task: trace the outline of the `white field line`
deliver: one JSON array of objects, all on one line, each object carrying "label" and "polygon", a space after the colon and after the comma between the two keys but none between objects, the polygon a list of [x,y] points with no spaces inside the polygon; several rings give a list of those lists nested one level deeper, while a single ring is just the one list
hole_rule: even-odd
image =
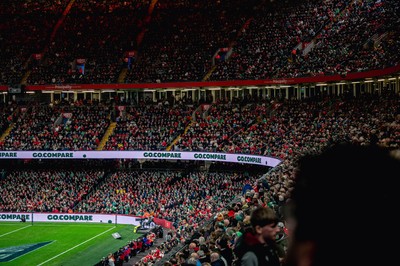
[{"label": "white field line", "polygon": [[[58,223],[50,223],[42,222],[44,223],[38,222],[34,222],[32,226],[39,227],[53,227],[58,226],[62,227],[69,226],[77,226],[82,227],[80,226],[90,225],[91,228],[104,228],[110,225],[112,224],[102,224],[96,225],[96,223],[83,223],[79,224],[63,223],[62,222]],[[0,222],[0,225],[3,226],[14,226],[17,224],[15,223],[4,223]]]},{"label": "white field line", "polygon": [[43,265],[48,262],[68,252],[88,242],[106,233],[111,230],[112,230],[117,227],[115,227],[115,226],[111,228],[91,238],[71,248],[51,258],[37,265],[38,266]]},{"label": "white field line", "polygon": [[22,230],[31,226],[32,225],[27,225],[27,226],[14,230],[1,235],[0,236],[1,237],[5,236],[18,231]]},{"label": "white field line", "polygon": [[[36,227],[58,227],[56,226],[64,227],[69,226],[67,227],[77,226],[81,227],[87,225],[89,226],[89,224],[91,228],[106,228],[106,226],[101,225],[97,225],[94,223],[88,224],[90,223],[84,224],[64,224],[66,223],[60,224],[62,223],[58,224],[55,223],[51,224],[37,224],[33,223],[33,226]],[[110,225],[109,223],[108,225]]]}]

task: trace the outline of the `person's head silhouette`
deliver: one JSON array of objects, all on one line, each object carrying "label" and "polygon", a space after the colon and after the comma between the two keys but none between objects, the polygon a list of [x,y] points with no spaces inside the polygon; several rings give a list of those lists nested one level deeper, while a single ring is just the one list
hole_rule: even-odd
[{"label": "person's head silhouette", "polygon": [[295,178],[295,185],[288,208],[293,226],[292,237],[285,264],[287,266],[387,265],[393,265],[398,245],[392,243],[398,239],[399,227],[396,222],[399,199],[399,188],[396,184],[400,176],[400,160],[394,158],[390,151],[375,145],[369,146],[356,146],[348,144],[338,144],[325,150],[320,154],[308,155],[300,158]]}]

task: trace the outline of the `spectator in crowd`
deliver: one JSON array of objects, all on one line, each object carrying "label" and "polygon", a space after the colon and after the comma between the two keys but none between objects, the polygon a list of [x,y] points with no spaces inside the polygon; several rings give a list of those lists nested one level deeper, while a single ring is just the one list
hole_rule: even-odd
[{"label": "spectator in crowd", "polygon": [[219,252],[212,252],[210,255],[211,265],[214,266],[227,266],[226,260],[224,260],[221,256]]},{"label": "spectator in crowd", "polygon": [[235,249],[238,260],[238,265],[245,266],[280,266],[280,260],[275,242],[277,233],[281,230],[278,226],[278,219],[275,212],[271,208],[260,206],[255,209],[251,212],[250,221],[252,230],[243,235],[242,239],[237,242],[238,247]]},{"label": "spectator in crowd", "polygon": [[232,249],[229,246],[229,239],[227,235],[226,234],[224,235],[216,241],[216,245],[218,248],[222,257],[226,260],[228,265],[232,265],[232,262],[234,257]]},{"label": "spectator in crowd", "polygon": [[112,254],[111,252],[108,256],[108,265],[110,266],[114,266],[115,264],[115,260],[113,252]]},{"label": "spectator in crowd", "polygon": [[320,154],[306,155],[300,159],[296,174],[296,184],[293,191],[289,209],[292,216],[288,221],[294,225],[285,266],[301,266],[372,265],[392,265],[397,259],[398,249],[396,245],[391,245],[394,237],[399,235],[399,226],[392,226],[387,230],[383,227],[387,220],[395,220],[395,211],[398,206],[398,187],[393,184],[400,171],[400,162],[388,149],[373,145],[360,146],[345,144],[338,144],[324,150]]}]

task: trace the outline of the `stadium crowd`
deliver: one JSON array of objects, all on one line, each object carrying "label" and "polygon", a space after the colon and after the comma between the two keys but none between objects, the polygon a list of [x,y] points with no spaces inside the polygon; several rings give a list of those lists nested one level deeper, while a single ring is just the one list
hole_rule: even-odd
[{"label": "stadium crowd", "polygon": [[[128,136],[141,132],[145,135],[152,132],[159,132],[158,127],[148,128],[152,121],[163,121],[166,113],[172,116],[171,121],[190,121],[187,131],[182,130],[180,138],[191,143],[190,150],[211,151],[202,143],[212,143],[217,139],[222,139],[216,149],[212,151],[260,154],[280,158],[283,162],[272,170],[254,174],[238,170],[237,172],[188,170],[184,171],[138,171],[135,163],[123,162],[114,171],[98,172],[95,164],[91,172],[86,171],[44,170],[6,169],[6,177],[1,180],[1,192],[4,196],[0,205],[2,211],[41,211],[115,213],[142,216],[147,214],[173,222],[175,229],[173,236],[179,238],[179,243],[184,244],[188,239],[182,237],[182,232],[197,232],[203,228],[205,221],[215,221],[216,213],[224,215],[222,221],[228,219],[229,222],[224,230],[220,230],[219,224],[211,226],[207,240],[209,250],[216,250],[214,242],[222,236],[217,231],[236,231],[237,216],[243,216],[243,221],[253,206],[264,205],[274,207],[278,214],[289,198],[293,184],[294,164],[298,156],[308,153],[316,153],[324,147],[342,141],[365,145],[372,143],[398,150],[400,142],[399,135],[400,103],[398,95],[389,94],[377,95],[366,94],[356,98],[345,95],[341,97],[330,96],[313,98],[302,100],[284,100],[277,103],[278,99],[240,105],[225,101],[217,102],[201,112],[196,108],[192,108],[192,116],[184,115],[180,112],[171,113],[170,107],[155,104],[148,110],[159,110],[148,116],[128,116],[124,119],[115,119]],[[33,106],[30,119],[20,119],[27,114],[22,113],[16,119],[16,126],[26,125],[26,121],[41,121],[44,127],[48,127],[46,121],[53,123],[58,115],[62,117],[58,104],[50,106]],[[36,126],[24,126],[25,130],[11,131],[13,136],[42,136],[41,123],[31,123]],[[87,105],[83,117],[100,116],[98,105]],[[24,150],[32,148],[30,139],[19,138],[19,149]],[[76,145],[87,145],[86,134],[76,134]],[[80,106],[68,105],[65,110],[74,114],[79,114]],[[104,118],[112,108],[102,105]],[[126,121],[137,124],[138,130],[128,127]],[[171,144],[171,137],[165,133],[164,142]],[[187,260],[194,251],[181,254]],[[232,233],[229,237],[230,248],[234,247],[233,242]],[[243,187],[246,183],[251,187],[244,193]],[[54,125],[49,133],[57,134]],[[79,121],[100,121],[83,118]],[[169,128],[175,128],[174,123],[169,123]],[[148,122],[138,122],[147,117]],[[114,149],[122,149],[115,143]],[[50,182],[53,187],[43,186]],[[202,139],[199,145],[196,139]],[[131,110],[137,110],[133,107],[127,108]]]},{"label": "stadium crowd", "polygon": [[[29,85],[96,84],[177,82],[188,81],[251,80],[332,75],[378,69],[397,65],[400,59],[397,52],[399,45],[399,2],[394,0],[365,0],[361,1],[331,0],[327,1],[309,0],[299,4],[292,1],[225,1],[203,1],[194,5],[188,1],[137,1],[131,2],[110,0],[106,1],[71,1],[70,5],[65,2],[41,1],[34,4],[29,1],[23,1],[9,5],[10,0],[2,3],[2,13],[9,19],[2,26],[1,73],[0,85],[24,84]],[[16,27],[24,31],[23,35],[14,31]]]}]

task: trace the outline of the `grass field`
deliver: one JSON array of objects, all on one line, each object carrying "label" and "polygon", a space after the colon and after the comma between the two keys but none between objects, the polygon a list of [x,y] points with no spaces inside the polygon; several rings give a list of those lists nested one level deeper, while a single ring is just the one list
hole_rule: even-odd
[{"label": "grass field", "polygon": [[[96,224],[91,223],[26,223],[0,222],[0,265],[9,266],[30,266],[34,265],[63,266],[91,266],[97,263],[110,252],[114,252],[131,240],[135,239],[141,235],[133,234],[133,225]],[[114,239],[111,234],[117,232],[121,235],[121,239]],[[9,261],[4,261],[11,258],[13,258]]]}]

